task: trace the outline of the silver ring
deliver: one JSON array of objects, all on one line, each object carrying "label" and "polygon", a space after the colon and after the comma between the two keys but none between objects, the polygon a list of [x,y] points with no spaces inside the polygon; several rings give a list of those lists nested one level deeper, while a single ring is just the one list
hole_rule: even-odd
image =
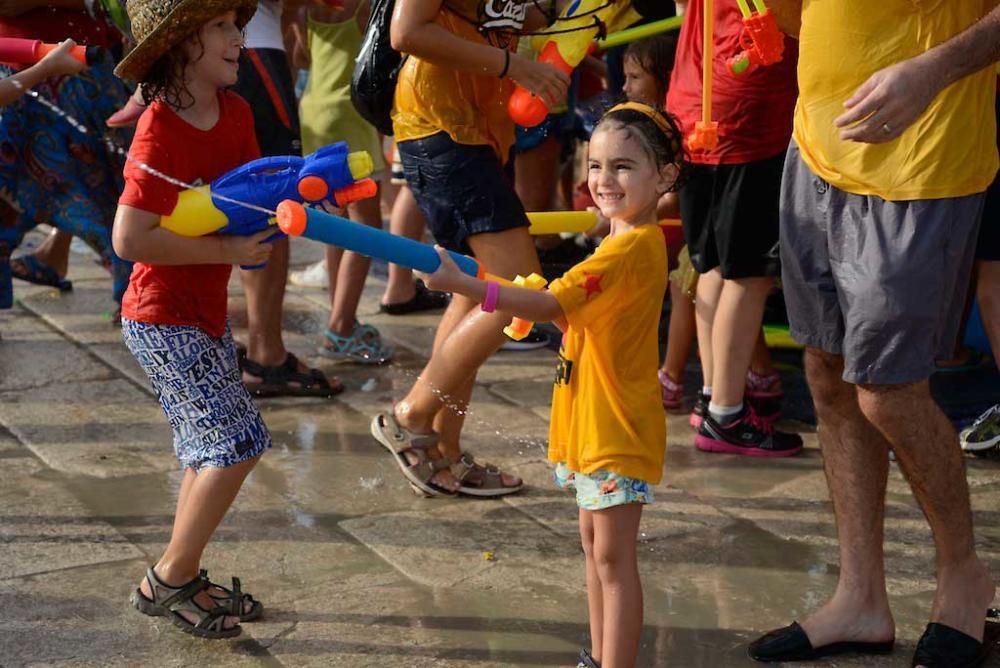
[{"label": "silver ring", "polygon": [[881,127],[886,134],[891,134],[892,132],[891,128],[890,127],[887,123],[883,123]]}]

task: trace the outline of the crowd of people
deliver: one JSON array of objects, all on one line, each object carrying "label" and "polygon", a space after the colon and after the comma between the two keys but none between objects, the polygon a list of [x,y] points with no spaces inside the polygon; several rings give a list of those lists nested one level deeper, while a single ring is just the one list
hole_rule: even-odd
[{"label": "crowd of people", "polygon": [[[575,491],[586,570],[591,645],[579,654],[582,668],[634,666],[642,622],[642,593],[635,547],[641,513],[664,474],[665,412],[690,412],[694,447],[709,453],[784,458],[803,451],[801,435],[777,429],[784,394],[762,330],[766,301],[780,288],[792,337],[802,346],[841,549],[840,580],[833,597],[806,619],[768,633],[748,647],[759,661],[807,660],[844,652],[891,653],[896,633],[885,584],[882,535],[889,456],[893,454],[934,532],[938,590],[913,666],[974,666],[991,651],[983,630],[995,585],[976,551],[959,434],[931,397],[928,380],[939,366],[965,363],[956,342],[974,293],[993,352],[1000,350],[1000,187],[996,178],[1000,12],[989,0],[955,3],[767,2],[782,35],[783,58],[734,74],[726,59],[745,48],[743,14],[735,0],[677,2],[681,32],[647,37],[619,50],[587,55],[572,76],[539,58],[532,35],[551,26],[569,3],[552,0],[396,0],[385,38],[405,57],[395,83],[391,142],[365,120],[351,102],[351,79],[376,0],[156,0],[49,2],[0,2],[0,35],[63,43],[36,64],[0,66],[0,309],[13,305],[13,278],[70,290],[68,256],[73,236],[90,245],[110,272],[124,342],[147,374],[173,431],[175,453],[184,471],[169,546],[132,594],[132,605],[202,638],[233,638],[264,609],[234,578],[231,588],[212,582],[201,567],[202,552],[271,438],[252,397],[292,395],[332,398],[344,384],[300,360],[282,341],[285,281],[328,288],[331,313],[314,352],[342,362],[379,365],[392,361],[394,348],[357,315],[371,259],[329,245],[322,261],[289,277],[290,241],[265,231],[248,236],[179,236],[159,223],[176,208],[183,184],[204,184],[260,156],[302,156],[339,140],[369,154],[380,193],[337,210],[358,224],[382,228],[384,205],[393,234],[437,242],[441,268],[420,278],[393,264],[379,310],[392,316],[443,308],[429,361],[403,398],[371,418],[371,433],[419,496],[501,497],[524,489],[520,477],[476,459],[462,447],[463,424],[478,370],[501,346],[545,346],[550,336],[537,329],[517,345],[502,333],[511,316],[556,326],[561,333],[548,448],[557,486]],[[531,236],[527,211],[592,210],[596,224],[583,237]],[[1000,408],[993,407],[961,433],[961,447],[979,453],[1000,447]],[[260,267],[240,271],[248,317],[245,343],[234,342],[226,310],[232,265]],[[544,102],[550,113],[538,127],[515,126],[506,105],[516,84]],[[707,67],[719,140],[708,148],[688,141],[703,119]],[[16,252],[27,232],[43,222],[56,230],[36,250]],[[473,255],[485,273],[481,280],[461,272],[446,251]],[[636,1],[634,7],[647,23],[673,13],[659,3]],[[514,287],[508,280],[535,273],[553,280],[543,291]],[[702,386],[688,393],[683,380],[695,345]],[[70,54],[75,42],[99,47],[86,66]],[[28,90],[51,102],[92,133],[60,119]],[[670,307],[666,341],[658,336],[665,299]],[[300,96],[295,91],[299,72],[309,72]]]}]

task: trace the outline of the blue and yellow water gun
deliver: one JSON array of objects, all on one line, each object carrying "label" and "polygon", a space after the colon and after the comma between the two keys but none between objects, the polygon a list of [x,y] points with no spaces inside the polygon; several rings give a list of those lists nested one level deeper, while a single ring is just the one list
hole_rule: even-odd
[{"label": "blue and yellow water gun", "polygon": [[[366,151],[349,152],[347,142],[338,142],[322,148],[304,158],[296,156],[279,156],[260,158],[228,172],[208,185],[183,191],[172,213],[161,218],[160,226],[182,236],[196,237],[211,234],[251,235],[275,225],[273,212],[281,201],[288,199],[313,203],[326,201],[339,208],[353,202],[375,196],[378,185],[369,177],[372,171],[372,159]],[[285,236],[275,227],[275,233],[268,241]]]}]

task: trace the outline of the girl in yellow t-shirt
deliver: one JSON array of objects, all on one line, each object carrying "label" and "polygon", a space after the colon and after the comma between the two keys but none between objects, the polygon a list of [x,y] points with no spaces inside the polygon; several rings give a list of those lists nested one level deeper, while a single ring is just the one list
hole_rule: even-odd
[{"label": "girl in yellow t-shirt", "polygon": [[660,196],[676,187],[681,167],[680,133],[672,121],[647,105],[631,102],[613,107],[596,126],[589,147],[588,185],[599,210],[611,220],[611,232],[591,257],[578,264],[542,292],[482,281],[461,272],[440,246],[441,267],[426,279],[429,287],[458,293],[481,302],[483,311],[499,310],[535,321],[553,321],[565,332],[554,386],[548,459],[556,464],[556,483],[563,488],[575,488],[586,566],[592,647],[580,653],[580,666],[629,667],[635,664],[642,621],[642,595],[637,563],[636,542],[642,505],[653,500],[652,486],[661,480],[666,436],[664,415],[656,371],[658,364],[657,328],[667,277],[666,239],[657,223],[656,208]]}]

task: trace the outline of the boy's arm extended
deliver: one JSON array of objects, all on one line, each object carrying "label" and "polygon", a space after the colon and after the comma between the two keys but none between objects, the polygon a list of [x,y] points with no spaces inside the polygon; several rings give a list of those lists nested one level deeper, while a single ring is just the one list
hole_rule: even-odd
[{"label": "boy's arm extended", "polygon": [[267,229],[250,236],[223,236],[185,237],[160,227],[160,215],[127,205],[118,205],[112,233],[113,247],[118,256],[129,261],[163,265],[218,264],[238,264],[248,266],[256,266],[267,261],[272,245],[262,242],[274,234],[274,229]]}]

